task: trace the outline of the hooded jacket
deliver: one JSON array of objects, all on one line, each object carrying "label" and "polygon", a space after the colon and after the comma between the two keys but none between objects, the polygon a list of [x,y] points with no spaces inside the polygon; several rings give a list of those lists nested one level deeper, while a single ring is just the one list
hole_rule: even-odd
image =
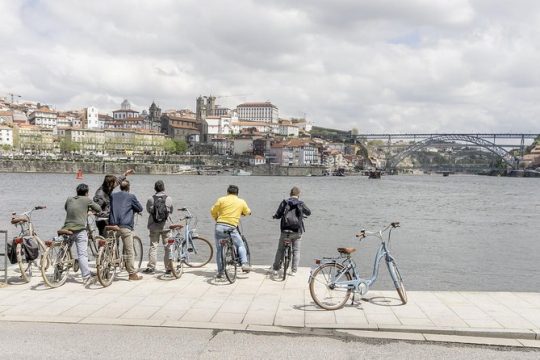
[{"label": "hooded jacket", "polygon": [[284,199],[280,204],[273,217],[275,219],[281,219],[280,228],[282,232],[285,230],[293,230],[291,229],[286,229],[285,224],[284,215],[287,204],[291,207],[298,207],[301,209],[303,216],[299,218],[300,226],[299,233],[305,232],[304,221],[303,223],[303,218],[311,215],[311,211],[304,202],[293,196],[288,199]]}]

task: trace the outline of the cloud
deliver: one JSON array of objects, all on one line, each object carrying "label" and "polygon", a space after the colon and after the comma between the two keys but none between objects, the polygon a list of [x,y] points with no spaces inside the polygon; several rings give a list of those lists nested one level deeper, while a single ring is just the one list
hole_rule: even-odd
[{"label": "cloud", "polygon": [[250,95],[217,99],[224,105],[232,107],[245,100],[270,100],[278,106],[282,116],[301,116],[305,113],[317,125],[345,129],[358,128],[361,132],[388,131],[525,131],[538,132],[536,118],[540,88],[538,29],[540,4],[534,1],[468,0],[355,1],[351,0],[333,1],[311,0],[262,2],[250,0],[209,0],[203,3],[195,0],[119,1],[83,1],[0,1],[0,40],[2,44],[0,75],[0,93],[17,92],[25,98],[53,104],[59,109],[76,108],[93,105],[104,111],[115,110],[126,97],[141,111],[155,99],[162,108],[194,108],[197,95]]}]

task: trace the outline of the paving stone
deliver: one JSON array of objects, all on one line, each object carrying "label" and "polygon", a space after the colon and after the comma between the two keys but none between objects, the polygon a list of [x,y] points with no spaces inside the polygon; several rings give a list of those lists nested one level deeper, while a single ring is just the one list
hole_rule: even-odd
[{"label": "paving stone", "polygon": [[536,348],[540,348],[540,340],[535,340],[521,339],[517,339],[523,346],[527,347]]},{"label": "paving stone", "polygon": [[377,331],[355,330],[341,330],[337,333],[342,333],[356,337],[365,338],[388,339],[400,340],[419,341],[424,341],[425,337],[421,334],[415,333],[407,333],[391,332]]}]

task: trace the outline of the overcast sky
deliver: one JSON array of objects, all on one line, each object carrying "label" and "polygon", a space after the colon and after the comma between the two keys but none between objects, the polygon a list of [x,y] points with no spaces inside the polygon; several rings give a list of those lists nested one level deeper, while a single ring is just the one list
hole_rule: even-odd
[{"label": "overcast sky", "polygon": [[230,96],[217,99],[217,103],[230,107],[246,101],[273,101],[283,117],[307,116],[315,125],[349,130],[354,127],[362,132],[540,132],[540,1],[534,0],[312,0],[267,0],[162,0],[136,1],[0,0],[0,97],[11,92],[22,95],[22,99],[41,101],[62,110],[95,105],[104,113],[117,109],[124,98],[128,99],[136,110],[147,109],[153,100],[163,109],[194,108],[197,95]]}]

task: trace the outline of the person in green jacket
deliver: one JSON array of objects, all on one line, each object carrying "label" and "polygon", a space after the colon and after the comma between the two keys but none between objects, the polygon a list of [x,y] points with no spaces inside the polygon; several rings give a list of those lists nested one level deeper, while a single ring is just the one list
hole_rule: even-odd
[{"label": "person in green jacket", "polygon": [[76,191],[77,195],[69,198],[65,201],[66,218],[62,229],[68,230],[72,232],[71,239],[76,245],[78,261],[84,284],[87,284],[92,278],[88,263],[88,254],[87,252],[88,238],[86,227],[88,212],[90,210],[97,212],[101,212],[101,207],[90,199],[88,196],[89,189],[87,184],[82,183],[77,186]]}]

